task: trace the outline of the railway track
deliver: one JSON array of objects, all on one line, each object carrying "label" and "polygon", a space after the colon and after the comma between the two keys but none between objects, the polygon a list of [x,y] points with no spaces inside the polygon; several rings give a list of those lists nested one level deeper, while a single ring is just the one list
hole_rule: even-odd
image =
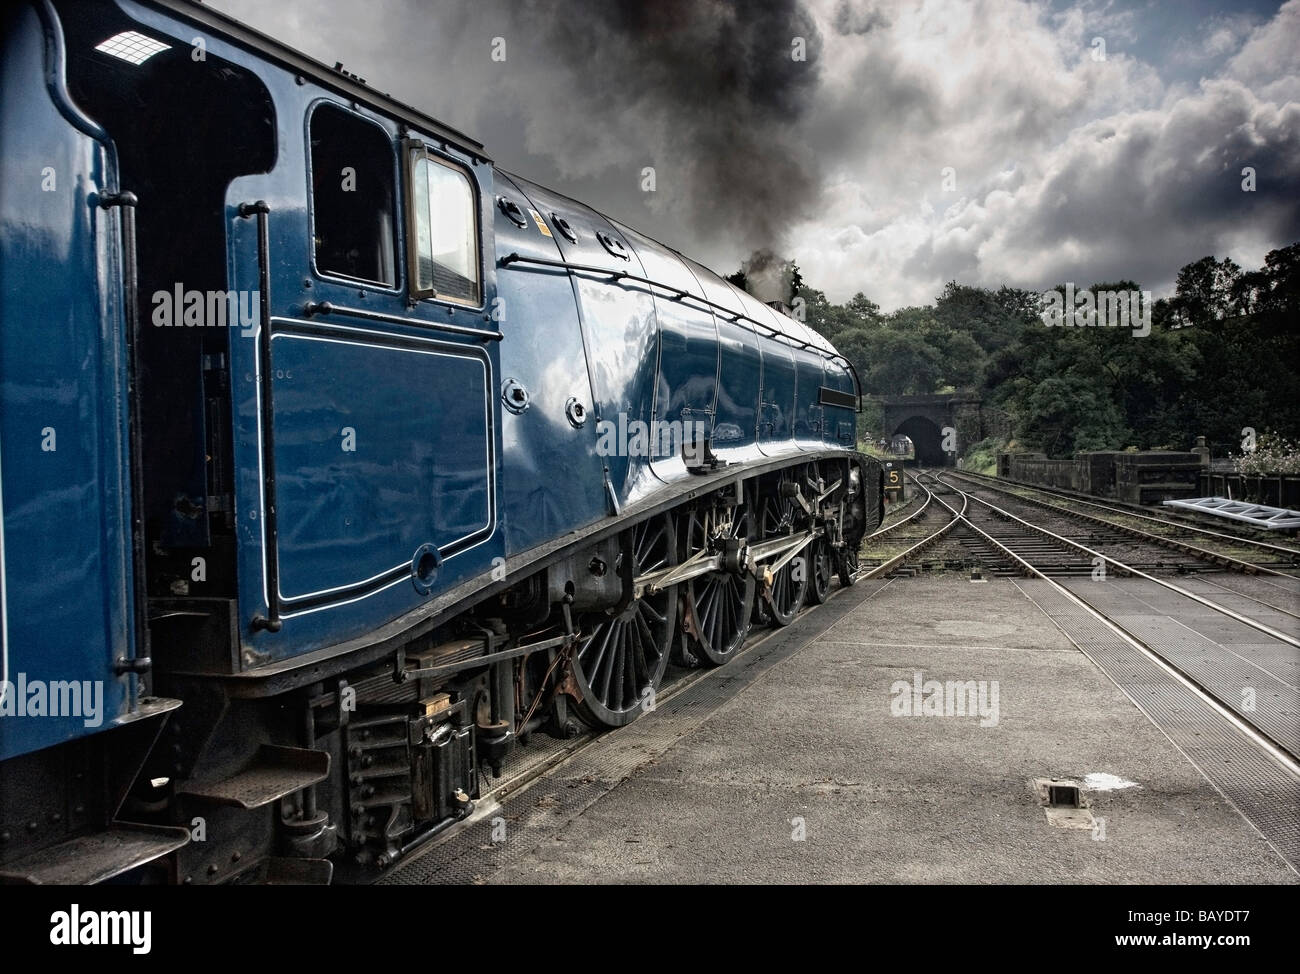
[{"label": "railway track", "polygon": [[[981,479],[968,494],[1008,523],[1019,523],[1036,542],[1074,551],[1091,560],[1090,578],[1112,570],[1122,575],[1183,576],[1194,579],[1198,588],[1211,589],[1234,601],[1247,601],[1271,616],[1300,620],[1296,610],[1300,593],[1300,578],[1269,564],[1230,555],[1225,550],[1192,545],[1145,531],[1111,530],[1109,523],[1090,514],[1020,497],[1016,491]],[[1247,554],[1265,553],[1276,546],[1251,542],[1258,547],[1245,549]],[[969,482],[974,479],[964,474],[945,472],[941,478]],[[997,505],[985,499],[991,492],[1001,496]],[[1071,522],[1079,522],[1083,527],[1071,530]]]},{"label": "railway track", "polygon": [[[1120,529],[1092,515],[1020,497],[1013,491],[948,471],[938,475],[921,471],[910,478],[925,498],[912,517],[887,526],[870,539],[863,577],[901,576],[916,570],[934,570],[941,550],[959,544],[969,556],[962,568],[1027,579],[1016,582],[1180,749],[1294,867],[1300,871],[1300,615],[1296,611],[1300,580],[1282,569],[1200,545],[1170,545]],[[1246,546],[1271,558],[1276,545]],[[879,543],[882,536],[894,544],[892,553]]]},{"label": "railway track", "polygon": [[979,484],[1039,506],[1078,518],[1090,515],[1094,523],[1108,524],[1118,531],[1178,550],[1189,551],[1210,551],[1253,564],[1260,568],[1285,574],[1300,574],[1300,547],[1293,543],[1283,543],[1275,536],[1261,537],[1264,533],[1230,523],[1215,523],[1213,527],[1208,526],[1202,515],[1171,511],[1157,515],[1138,506],[1116,501],[1102,502],[1071,491],[1012,482],[982,474],[962,471],[944,473],[967,482]]},{"label": "railway track", "polygon": [[[947,571],[1012,578],[1148,716],[1295,869],[1300,867],[1300,615],[1293,611],[1300,580],[1266,564],[1245,561],[1208,548],[1200,552],[1165,545],[1008,494],[990,501],[991,486],[922,471],[909,475],[920,494],[864,541],[855,581]],[[429,845],[430,850],[499,812],[502,804],[599,739],[602,732],[588,731],[567,742],[536,735],[507,762],[501,777],[482,783],[477,812]],[[1140,612],[1177,612],[1170,604],[1181,604],[1250,637],[1213,643],[1188,627],[1172,633],[1139,623]],[[664,704],[712,673],[712,669],[671,669],[658,698]],[[754,630],[736,656],[750,655],[783,630]],[[1093,581],[1119,578],[1142,588],[1132,593]],[[380,881],[402,882],[400,866]],[[1240,691],[1248,686],[1255,696],[1249,706]]]},{"label": "railway track", "polygon": [[907,513],[889,521],[865,539],[858,555],[864,577],[873,578],[894,575],[908,576],[920,571],[966,569],[974,564],[960,537],[954,530],[959,528],[959,519],[954,518],[935,502],[934,491],[924,483],[913,478],[923,492],[919,505],[913,500]]}]

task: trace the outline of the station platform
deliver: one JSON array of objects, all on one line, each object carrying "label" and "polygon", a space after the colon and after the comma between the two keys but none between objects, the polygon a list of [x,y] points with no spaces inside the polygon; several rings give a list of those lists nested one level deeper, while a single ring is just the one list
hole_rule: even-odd
[{"label": "station platform", "polygon": [[[565,883],[1295,883],[1298,875],[1266,840],[1039,606],[1027,581],[946,575],[860,583],[669,698],[629,727],[601,736],[502,804],[482,809],[462,831],[397,868],[386,882]],[[1049,780],[1078,785],[1083,808],[1044,807]]]}]

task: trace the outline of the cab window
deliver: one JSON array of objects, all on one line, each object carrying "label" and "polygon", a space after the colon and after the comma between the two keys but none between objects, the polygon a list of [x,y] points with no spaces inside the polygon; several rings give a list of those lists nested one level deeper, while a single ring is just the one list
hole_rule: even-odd
[{"label": "cab window", "polygon": [[476,194],[470,178],[464,170],[429,154],[423,145],[408,144],[408,160],[411,240],[408,247],[411,294],[417,298],[433,298],[475,306],[481,304],[478,219]]},{"label": "cab window", "polygon": [[338,107],[323,103],[313,113],[310,122],[314,251],[317,272],[395,287],[397,283],[394,153],[389,136],[378,126]]}]

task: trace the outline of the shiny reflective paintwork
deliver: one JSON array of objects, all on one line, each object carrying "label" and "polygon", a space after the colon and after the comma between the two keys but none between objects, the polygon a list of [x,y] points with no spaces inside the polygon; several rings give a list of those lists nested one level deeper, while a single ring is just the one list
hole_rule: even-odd
[{"label": "shiny reflective paintwork", "polygon": [[[508,560],[662,494],[666,486],[691,477],[680,455],[681,440],[629,450],[630,423],[700,422],[716,455],[734,465],[852,443],[853,409],[820,403],[820,388],[855,391],[845,368],[802,344],[830,352],[829,344],[694,262],[570,199],[496,170],[475,146],[399,120],[377,96],[370,106],[210,29],[205,50],[256,76],[273,114],[276,147],[271,171],[232,179],[218,222],[224,234],[227,287],[238,292],[259,291],[258,223],[239,207],[261,199],[268,205],[269,315],[253,329],[228,331],[239,659],[245,671],[369,637],[384,626],[401,626],[460,584],[479,591]],[[93,206],[98,188],[115,185],[111,146],[88,135],[97,125],[57,106],[43,80],[45,43],[35,14],[27,10],[6,39],[1,129],[11,171],[35,174],[0,186],[0,400],[0,452],[6,565],[4,630],[9,673],[38,673],[56,659],[61,678],[106,681],[105,724],[126,711],[131,678],[113,676],[112,661],[132,654],[124,338],[117,214]],[[407,297],[405,235],[398,233],[399,283],[388,288],[320,273],[314,265],[309,137],[311,112],[326,103],[366,120],[391,143],[399,215],[405,198],[399,149],[405,136],[466,171],[477,192],[483,301],[475,308]],[[122,0],[117,6],[145,32],[182,50],[197,32],[188,15]],[[50,720],[29,732],[1,724],[0,758],[79,734],[73,723]],[[268,498],[263,491],[268,443],[273,450],[278,544],[264,537]],[[268,613],[268,565],[279,564],[279,631],[253,624]],[[261,401],[258,342],[269,333],[271,402]],[[512,254],[592,266],[596,272],[502,262]],[[528,215],[520,228],[496,206],[497,196],[515,197]],[[504,409],[506,386],[525,389],[528,408]],[[59,192],[38,192],[44,166],[56,169]],[[501,333],[501,342],[447,330],[442,325]],[[44,428],[56,429],[58,451],[39,450]],[[649,278],[654,284],[615,280],[615,270]],[[565,239],[556,218],[567,221],[577,240]]]},{"label": "shiny reflective paintwork", "polygon": [[[824,406],[823,440],[828,447],[856,449],[856,406],[829,403]],[[853,375],[841,362],[826,360],[824,367],[825,382],[828,388],[846,397],[852,402],[856,400],[858,391]],[[834,350],[832,345],[819,335],[814,335],[827,350]]]},{"label": "shiny reflective paintwork", "polygon": [[758,439],[763,360],[755,327],[751,322],[741,317],[743,310],[736,298],[734,289],[711,271],[694,261],[682,258],[692,272],[706,298],[732,313],[714,308],[715,323],[718,331],[719,355],[717,406],[713,435],[713,452],[729,463],[742,463],[763,458],[764,454],[757,445]]},{"label": "shiny reflective paintwork", "polygon": [[[398,235],[399,286],[390,288],[321,274],[314,266],[311,229],[309,127],[311,110],[326,102],[373,123],[391,139],[400,213],[405,194],[397,149],[402,134],[396,121],[270,63],[214,36],[207,51],[253,71],[270,94],[277,120],[278,146],[273,171],[232,180],[226,198],[229,285],[237,290],[258,290],[257,221],[239,217],[239,204],[260,199],[268,203],[272,370],[282,629],[278,633],[256,629],[251,620],[267,611],[261,457],[263,424],[268,421],[258,390],[257,336],[232,329],[230,341],[238,527],[238,583],[244,668],[283,659],[369,633],[469,579],[490,577],[494,558],[504,557],[497,488],[500,449],[498,343],[436,330],[436,323],[492,330],[489,309],[496,294],[490,241],[481,256],[484,302],[477,310],[431,299],[409,304],[405,295],[405,244]],[[436,154],[462,167],[476,184],[480,227],[492,226],[493,171],[489,162],[427,133],[409,130]],[[187,44],[192,29],[151,8],[123,3],[122,8],[163,38]],[[393,321],[368,320],[342,311],[307,315],[306,306],[314,302],[393,317]],[[437,553],[437,572],[422,585],[415,572],[417,556],[431,548]],[[343,448],[350,431],[353,450]]]},{"label": "shiny reflective paintwork", "polygon": [[[504,336],[500,349],[502,384],[514,378],[529,394],[528,406],[518,413],[502,409],[502,455],[500,494],[508,554],[523,551],[606,516],[608,505],[601,458],[597,454],[597,424],[582,335],[569,276],[565,270],[513,264],[498,268],[498,324]],[[496,248],[498,255],[518,254],[552,260],[563,259],[554,237],[542,233],[525,209],[526,227],[519,227],[494,206]],[[506,174],[496,173],[496,194],[523,203],[525,196]],[[583,424],[577,427],[567,416],[570,399],[582,408]]]},{"label": "shiny reflective paintwork", "polygon": [[717,324],[708,305],[679,296],[685,294],[703,298],[703,292],[694,274],[673,251],[621,224],[615,224],[625,240],[634,248],[648,277],[663,287],[646,287],[653,295],[659,331],[659,345],[654,402],[650,419],[661,426],[654,428],[652,467],[660,478],[669,482],[689,476],[683,454],[685,443],[712,437],[717,396],[717,375],[719,352]]},{"label": "shiny reflective paintwork", "polygon": [[[631,445],[629,423],[649,420],[653,404],[658,350],[658,330],[653,298],[645,288],[625,287],[606,274],[571,271],[570,277],[576,299],[594,400],[594,420],[600,432],[614,431],[613,437],[607,436],[602,455],[609,483],[620,509],[648,495],[663,484],[652,472],[647,452]],[[557,233],[553,236],[565,262],[644,275],[644,269],[634,250],[618,230],[596,211],[515,176],[514,183],[526,196],[529,206],[553,222],[552,214],[566,220],[576,233],[576,243]],[[616,257],[596,237],[600,232],[625,245],[627,258]]]},{"label": "shiny reflective paintwork", "polygon": [[[35,10],[23,7],[8,20],[0,66],[0,140],[4,146],[5,177],[0,183],[0,469],[4,581],[0,678],[18,681],[89,681],[92,710],[96,685],[102,695],[98,716],[0,716],[0,760],[109,727],[129,712],[132,677],[114,675],[114,660],[132,655],[133,628],[129,608],[131,578],[127,486],[124,328],[116,258],[118,213],[97,207],[98,193],[117,186],[112,156],[92,134],[93,123],[78,116],[59,88],[45,84],[46,39]],[[18,686],[8,692],[7,706],[17,707]]]},{"label": "shiny reflective paintwork", "polygon": [[[813,347],[797,347],[793,351],[797,375],[797,384],[794,426],[794,439],[802,449],[822,449],[825,445],[822,430],[824,419],[824,408],[820,402],[820,390],[826,383],[824,372],[825,360],[823,355]],[[813,345],[810,331],[797,321],[785,317],[784,329],[802,344]],[[779,312],[769,309],[773,317],[783,317]]]},{"label": "shiny reflective paintwork", "polygon": [[[767,456],[779,456],[795,450],[793,441],[797,378],[792,344],[788,339],[761,337],[760,346],[763,362],[761,389],[762,401],[758,438],[760,447]],[[747,316],[758,323],[774,327],[774,316],[769,308],[747,293],[729,285]]]}]

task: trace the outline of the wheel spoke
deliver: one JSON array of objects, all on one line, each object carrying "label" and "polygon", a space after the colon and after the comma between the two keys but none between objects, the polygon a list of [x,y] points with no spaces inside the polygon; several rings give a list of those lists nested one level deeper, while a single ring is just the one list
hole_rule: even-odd
[{"label": "wheel spoke", "polygon": [[642,599],[638,604],[640,612],[649,613],[659,624],[666,624],[668,620],[666,614],[661,613],[646,599]]},{"label": "wheel spoke", "polygon": [[725,582],[719,582],[718,610],[715,617],[714,630],[711,641],[716,651],[725,651],[728,647],[728,643],[730,606],[729,589]]},{"label": "wheel spoke", "polygon": [[[651,660],[657,661],[661,655],[660,649],[656,642],[652,630],[642,614],[638,613],[635,617],[636,627],[644,650],[640,657],[643,663],[648,665]],[[644,675],[646,679],[650,680],[650,675],[647,669]]]},{"label": "wheel spoke", "polygon": [[630,627],[624,622],[620,638],[618,701],[619,709],[625,708],[636,696],[635,679],[635,670],[633,658],[635,651],[630,635]]},{"label": "wheel spoke", "polygon": [[[695,627],[691,638],[700,658],[712,665],[721,665],[736,651],[748,630],[754,587],[753,580],[743,580],[719,567],[684,584],[694,616]],[[731,508],[693,509],[683,517],[686,527],[682,537],[681,558],[690,558],[711,550],[714,543],[727,538],[740,539],[743,543],[751,540],[754,509],[761,511],[761,500],[754,496]]]},{"label": "wheel spoke", "polygon": [[620,620],[619,650],[617,658],[616,682],[614,688],[617,695],[616,699],[617,709],[624,709],[629,702],[629,694],[628,690],[632,667],[630,657],[631,649],[627,634],[627,624]]},{"label": "wheel spoke", "polygon": [[663,536],[666,529],[661,523],[653,532],[648,530],[643,533],[635,546],[636,560],[639,565],[644,565],[648,560],[649,553],[655,550],[657,543]]},{"label": "wheel spoke", "polygon": [[[590,612],[583,621],[584,628],[590,628],[590,636],[581,642],[572,663],[572,673],[581,692],[576,708],[583,720],[592,725],[621,726],[640,714],[646,688],[658,686],[666,668],[676,624],[679,588],[675,585],[665,591],[636,600],[616,617]],[[621,557],[631,558],[633,576],[670,567],[678,563],[678,535],[672,515],[658,515],[636,526],[629,543],[621,552]]]},{"label": "wheel spoke", "polygon": [[641,631],[642,620],[638,614],[628,626],[629,640],[632,646],[633,672],[635,676],[634,694],[641,681],[649,681],[650,676],[647,666],[645,647]]},{"label": "wheel spoke", "polygon": [[616,663],[616,658],[618,654],[618,642],[616,638],[612,638],[614,632],[620,624],[616,621],[609,623],[611,631],[611,644],[607,664],[603,671],[603,677],[598,695],[599,699],[608,706],[610,686]]},{"label": "wheel spoke", "polygon": [[717,646],[713,638],[714,626],[714,620],[716,613],[718,594],[716,584],[711,579],[706,588],[708,603],[703,622],[703,635],[711,646]]},{"label": "wheel spoke", "polygon": [[591,674],[596,674],[599,670],[601,663],[604,658],[607,647],[610,639],[612,627],[607,623],[603,623],[593,634],[587,645],[590,646],[594,644],[598,635],[602,636],[600,644],[600,648],[594,663],[590,668]]}]

